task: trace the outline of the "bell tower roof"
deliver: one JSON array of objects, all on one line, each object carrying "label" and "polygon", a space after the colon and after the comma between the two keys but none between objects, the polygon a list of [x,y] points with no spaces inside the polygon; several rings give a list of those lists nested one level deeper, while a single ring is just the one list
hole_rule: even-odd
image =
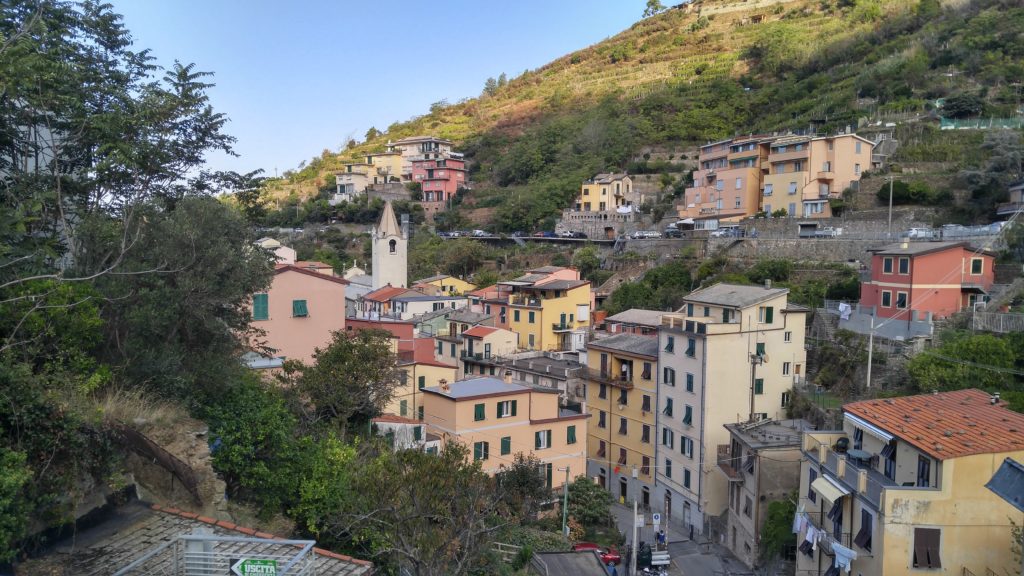
[{"label": "bell tower roof", "polygon": [[378,236],[397,236],[401,237],[401,231],[392,206],[391,202],[387,201],[383,210],[380,222],[377,229]]}]

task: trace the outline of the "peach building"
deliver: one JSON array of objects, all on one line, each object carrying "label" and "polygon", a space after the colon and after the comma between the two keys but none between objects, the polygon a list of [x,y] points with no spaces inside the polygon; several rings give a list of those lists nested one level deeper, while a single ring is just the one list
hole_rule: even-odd
[{"label": "peach building", "polygon": [[350,282],[341,278],[326,275],[292,265],[277,265],[271,285],[267,292],[254,294],[252,305],[253,326],[266,331],[266,345],[275,350],[274,357],[311,362],[315,348],[325,346],[332,339],[332,332],[345,329],[345,288]]},{"label": "peach building", "polygon": [[715,229],[722,222],[733,222],[758,213],[760,202],[762,166],[768,155],[767,139],[755,137],[730,139],[701,146],[698,170],[693,173],[694,185],[684,192],[684,208],[680,213],[681,218],[694,220],[695,229]]},{"label": "peach building", "polygon": [[784,208],[790,217],[828,217],[832,215],[829,200],[840,198],[843,191],[859,180],[864,171],[870,168],[873,142],[855,134],[843,134],[827,137],[791,136],[779,138],[771,141],[766,162],[762,162],[762,211],[770,213]]},{"label": "peach building", "polygon": [[559,390],[512,382],[510,371],[502,378],[483,376],[424,388],[425,422],[428,432],[441,436],[443,442],[459,442],[470,449],[470,457],[479,462],[486,473],[494,474],[513,463],[516,454],[533,455],[539,459],[549,488],[561,488],[566,474],[557,470],[568,466],[570,479],[585,473],[586,459],[586,424],[587,414],[559,406]]}]

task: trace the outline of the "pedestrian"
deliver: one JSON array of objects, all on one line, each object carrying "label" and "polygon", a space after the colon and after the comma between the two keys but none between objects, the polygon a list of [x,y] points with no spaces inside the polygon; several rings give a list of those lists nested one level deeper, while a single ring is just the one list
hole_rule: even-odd
[{"label": "pedestrian", "polygon": [[617,570],[614,564],[615,563],[610,562],[607,564],[607,568],[609,576],[617,576]]}]

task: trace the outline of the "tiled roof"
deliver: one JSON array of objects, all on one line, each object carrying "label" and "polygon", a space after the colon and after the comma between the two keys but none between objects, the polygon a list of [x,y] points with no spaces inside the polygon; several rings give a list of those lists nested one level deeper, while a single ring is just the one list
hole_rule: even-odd
[{"label": "tiled roof", "polygon": [[275,275],[287,272],[295,272],[316,278],[333,282],[344,285],[350,284],[349,281],[339,277],[327,275],[305,268],[300,268],[293,265],[276,265],[274,272]]},{"label": "tiled roof", "polygon": [[381,415],[372,419],[372,422],[406,424],[421,424],[421,421],[413,419],[392,414],[381,414]]},{"label": "tiled roof", "polygon": [[1007,409],[1004,402],[993,404],[991,395],[977,388],[958,391],[855,402],[843,406],[844,411],[882,429],[935,458],[941,460],[977,454],[996,453],[1024,450],[1024,415]]},{"label": "tiled roof", "polygon": [[588,346],[603,349],[637,355],[646,356],[657,358],[659,346],[657,338],[650,336],[644,336],[627,333],[623,333],[596,340],[588,344]]},{"label": "tiled roof", "polygon": [[[257,531],[229,522],[157,505],[149,506],[137,502],[118,507],[102,523],[80,531],[68,541],[59,543],[38,561],[44,564],[57,563],[68,566],[65,573],[86,576],[107,576],[126,566],[146,553],[180,535],[191,534],[202,528],[222,536],[281,539],[275,535]],[[316,575],[321,576],[353,576],[373,573],[373,563],[314,547]],[[296,550],[289,545],[254,542],[217,542],[216,551],[225,555],[238,554],[280,554],[283,546]],[[144,565],[148,574],[171,573],[172,554],[159,554]]]},{"label": "tiled roof", "polygon": [[450,278],[450,276],[445,274],[439,274],[437,275],[421,279],[414,281],[417,283],[429,283]]},{"label": "tiled roof", "polygon": [[[884,246],[880,248],[868,250],[877,255],[894,255],[919,256],[942,251],[960,248],[970,250],[968,243],[951,241],[937,242],[927,241],[929,242],[915,242],[897,243]],[[982,254],[992,255],[992,253],[987,251],[981,250]]]},{"label": "tiled roof", "polygon": [[540,289],[549,290],[567,290],[576,288],[584,285],[588,285],[590,282],[586,280],[577,280],[555,279],[552,280],[536,283],[532,288],[540,290]]},{"label": "tiled roof", "polygon": [[333,268],[333,266],[329,264],[317,261],[303,261],[299,260],[301,261],[297,261],[293,264],[295,267],[302,268],[319,269],[326,268]]},{"label": "tiled roof", "polygon": [[540,268],[533,268],[527,271],[532,273],[549,274],[554,273],[566,269],[566,268],[559,266],[547,265],[549,266],[538,267]]},{"label": "tiled roof", "polygon": [[512,394],[529,392],[532,388],[521,384],[513,383],[507,383],[501,378],[484,376],[466,379],[450,383],[449,391],[443,391],[440,386],[428,387],[423,389],[424,392],[429,392],[455,399],[462,399],[488,395]]},{"label": "tiled roof", "polygon": [[381,302],[385,302],[389,301],[395,297],[403,294],[406,292],[410,292],[414,295],[422,295],[422,294],[402,287],[384,286],[368,293],[364,295],[364,299]]},{"label": "tiled roof", "polygon": [[654,310],[638,309],[630,309],[606,318],[606,322],[614,322],[652,326],[660,326],[661,318],[666,312]]},{"label": "tiled roof", "polygon": [[464,336],[468,336],[478,338],[482,338],[491,334],[499,330],[498,328],[483,326],[475,326],[467,330],[462,333]]},{"label": "tiled roof", "polygon": [[690,302],[723,306],[744,308],[789,292],[787,288],[767,288],[757,285],[745,285],[717,283],[709,287],[692,292],[684,298],[685,302]]}]

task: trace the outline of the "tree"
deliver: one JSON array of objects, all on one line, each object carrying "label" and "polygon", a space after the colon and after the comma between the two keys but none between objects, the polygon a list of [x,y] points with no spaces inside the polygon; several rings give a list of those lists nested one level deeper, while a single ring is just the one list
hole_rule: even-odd
[{"label": "tree", "polygon": [[27,526],[27,514],[28,508],[25,496],[25,487],[31,479],[32,475],[31,471],[25,464],[26,458],[25,454],[8,450],[0,446],[0,562],[5,562],[12,559],[17,550],[15,545],[24,534]]},{"label": "tree", "polygon": [[792,531],[793,520],[796,512],[795,498],[769,502],[767,509],[767,517],[764,525],[761,530],[760,561],[765,562],[783,554],[787,545],[795,544],[795,536]]},{"label": "tree", "polygon": [[369,424],[370,419],[378,415],[391,400],[400,381],[400,375],[396,365],[397,359],[392,351],[389,333],[375,330],[365,330],[350,334],[339,331],[333,333],[331,342],[327,346],[315,349],[312,366],[296,361],[286,361],[281,378],[286,385],[301,395],[299,407],[308,423],[315,427],[325,425],[337,431],[343,439],[350,427]]},{"label": "tree", "polygon": [[483,91],[484,95],[489,96],[494,95],[497,90],[498,86],[497,81],[493,77],[489,77],[485,82],[485,85]]},{"label": "tree", "polygon": [[531,518],[537,511],[541,503],[551,496],[546,484],[546,479],[541,473],[541,461],[532,454],[526,455],[519,453],[515,455],[513,463],[496,474],[495,481],[498,493],[507,509],[505,515],[525,519]]},{"label": "tree", "polygon": [[646,7],[643,13],[644,18],[650,17],[659,13],[665,10],[665,8],[662,3],[658,0],[647,0]]},{"label": "tree", "polygon": [[948,333],[943,335],[942,344],[936,348],[919,353],[906,365],[913,384],[919,390],[956,390],[968,387],[974,387],[991,390],[1002,390],[1013,386],[1013,375],[1009,372],[1015,369],[1016,353],[1006,340],[989,334]]},{"label": "tree", "polygon": [[981,96],[975,93],[959,93],[946,98],[942,107],[942,115],[948,118],[964,118],[981,114],[984,109],[984,101]]},{"label": "tree", "polygon": [[370,127],[367,131],[365,135],[365,141],[369,141],[377,138],[381,135],[379,131],[374,127]]},{"label": "tree", "polygon": [[611,522],[611,496],[609,492],[585,476],[580,476],[570,483],[568,492],[569,508],[569,515],[575,518],[585,526],[603,526]]},{"label": "tree", "polygon": [[508,82],[506,73],[502,72],[499,76],[497,82],[497,87],[499,88],[504,87],[507,83]]},{"label": "tree", "polygon": [[594,272],[600,269],[601,263],[597,249],[592,246],[586,246],[576,251],[572,259],[572,264],[580,273],[581,277],[590,280]]}]

